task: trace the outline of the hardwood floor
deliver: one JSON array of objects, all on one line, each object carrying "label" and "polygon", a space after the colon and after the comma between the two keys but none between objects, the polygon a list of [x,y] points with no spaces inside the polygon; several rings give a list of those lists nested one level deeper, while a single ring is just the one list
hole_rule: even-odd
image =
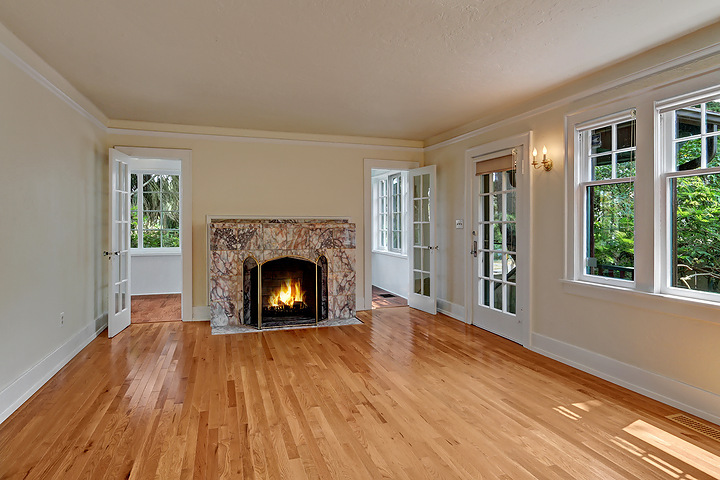
[{"label": "hardwood floor", "polygon": [[179,321],[182,319],[181,308],[181,294],[161,294],[157,295],[133,295],[131,298],[131,323],[145,323],[175,321]]},{"label": "hardwood floor", "polygon": [[385,290],[373,285],[372,288],[372,309],[380,308],[404,306],[408,305],[407,299],[397,296],[392,296],[388,297],[387,295],[393,295]]},{"label": "hardwood floor", "polygon": [[212,336],[207,322],[134,324],[110,341],[105,335],[92,342],[0,427],[0,478],[66,479],[225,478],[258,479],[529,479],[720,479],[720,444],[664,418],[677,410],[536,354],[513,343],[439,314],[435,317],[407,308],[393,308],[357,313],[364,325]]}]

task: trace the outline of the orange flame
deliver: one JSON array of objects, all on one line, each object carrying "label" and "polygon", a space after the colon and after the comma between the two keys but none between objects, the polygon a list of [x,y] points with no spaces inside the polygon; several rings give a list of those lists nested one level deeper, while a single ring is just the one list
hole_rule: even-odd
[{"label": "orange flame", "polygon": [[297,280],[293,281],[289,279],[283,280],[283,284],[277,291],[270,293],[269,305],[273,307],[286,306],[292,306],[297,302],[304,303],[305,292],[301,289],[301,281]]}]

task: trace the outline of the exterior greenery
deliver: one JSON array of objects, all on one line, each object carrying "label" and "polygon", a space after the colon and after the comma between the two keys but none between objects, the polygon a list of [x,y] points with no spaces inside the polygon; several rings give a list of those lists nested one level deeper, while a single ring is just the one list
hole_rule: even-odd
[{"label": "exterior greenery", "polygon": [[[720,154],[718,150],[720,123],[720,102],[707,102],[704,106],[698,105],[677,110],[674,145],[674,171],[690,174],[671,179],[669,187],[670,198],[671,282],[671,286],[699,291],[720,293],[720,173],[708,173],[705,168],[720,167]],[[588,255],[594,257],[597,265],[588,268],[589,273],[631,279],[634,256],[634,192],[632,182],[588,186]],[[610,164],[598,162],[594,165],[596,178],[610,178]],[[706,149],[703,155],[703,141]],[[629,274],[623,277],[622,272]]]},{"label": "exterior greenery", "polygon": [[[179,226],[180,222],[179,193],[179,175],[145,174],[132,173],[131,178],[131,248],[172,248],[180,246]],[[138,183],[140,178],[143,183]],[[142,202],[137,201],[141,198]]]}]

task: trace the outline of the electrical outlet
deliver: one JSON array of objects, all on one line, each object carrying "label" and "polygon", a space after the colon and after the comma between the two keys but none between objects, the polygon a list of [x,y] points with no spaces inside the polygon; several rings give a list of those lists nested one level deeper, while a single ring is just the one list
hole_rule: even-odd
[{"label": "electrical outlet", "polygon": [[464,220],[460,219],[456,219],[455,229],[463,229],[464,227]]},{"label": "electrical outlet", "polygon": [[64,317],[65,313],[63,312],[61,312],[60,315],[60,326],[63,327],[64,325]]}]

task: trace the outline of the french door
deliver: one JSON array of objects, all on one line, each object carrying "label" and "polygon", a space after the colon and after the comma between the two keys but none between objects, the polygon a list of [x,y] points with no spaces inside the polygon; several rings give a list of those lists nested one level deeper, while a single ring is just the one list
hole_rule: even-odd
[{"label": "french door", "polygon": [[518,232],[518,182],[520,175],[515,168],[516,160],[512,154],[487,160],[486,167],[478,163],[473,188],[473,275],[475,279],[473,289],[473,324],[514,341],[522,343],[523,337],[522,316],[518,315],[518,279],[523,278],[525,263],[520,261],[518,254],[518,235],[525,232]]},{"label": "french door", "polygon": [[409,188],[409,237],[410,243],[408,250],[410,285],[408,300],[408,306],[433,314],[437,314],[436,285],[436,259],[438,247],[436,243],[435,223],[436,187],[436,168],[434,164],[426,167],[408,170]]},{"label": "french door", "polygon": [[130,171],[128,161],[128,156],[114,149],[110,149],[109,156],[110,197],[109,202],[110,209],[109,218],[109,250],[105,252],[109,262],[108,315],[108,336],[113,337],[130,325],[131,320],[130,313],[130,221]]}]

